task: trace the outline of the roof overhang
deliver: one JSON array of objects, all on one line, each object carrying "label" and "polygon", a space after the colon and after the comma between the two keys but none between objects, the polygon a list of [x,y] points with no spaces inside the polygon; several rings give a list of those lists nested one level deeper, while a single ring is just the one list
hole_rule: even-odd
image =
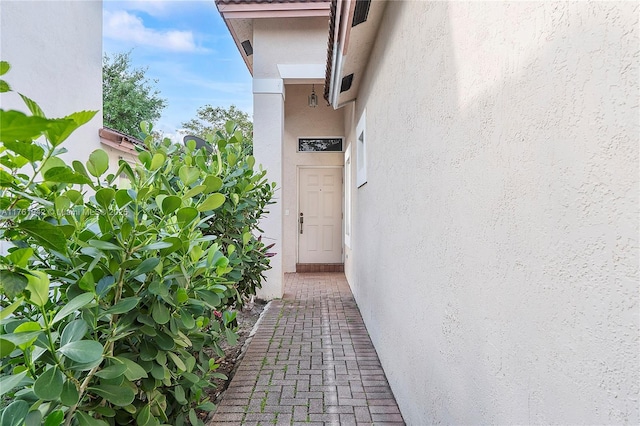
[{"label": "roof overhang", "polygon": [[138,150],[136,150],[136,146],[144,147],[143,142],[137,139],[112,129],[105,127],[98,130],[101,143],[124,153],[136,156],[138,155]]},{"label": "roof overhang", "polygon": [[330,9],[330,0],[215,0],[216,5],[231,34],[238,49],[250,72],[253,76],[253,19],[274,18],[324,17],[329,17]]},{"label": "roof overhang", "polygon": [[357,98],[358,90],[361,83],[386,5],[386,0],[332,0],[330,22],[330,28],[324,98],[336,109]]}]

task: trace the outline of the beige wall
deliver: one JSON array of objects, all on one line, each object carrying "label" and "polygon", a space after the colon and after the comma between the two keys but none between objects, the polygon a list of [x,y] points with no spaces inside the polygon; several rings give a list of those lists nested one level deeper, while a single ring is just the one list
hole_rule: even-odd
[{"label": "beige wall", "polygon": [[[15,91],[22,93],[37,102],[48,117],[62,117],[74,112],[84,110],[99,110],[98,114],[87,124],[74,133],[63,145],[69,152],[63,156],[68,163],[74,160],[86,161],[92,151],[101,147],[97,130],[102,126],[102,1],[27,1],[3,0],[0,5],[0,58],[11,63],[12,69],[5,77]],[[28,111],[16,93],[2,94],[2,108]]]},{"label": "beige wall", "polygon": [[345,108],[345,122],[351,130],[364,108],[367,113],[368,183],[355,191],[353,256],[347,264],[348,278],[407,424],[638,424],[639,347],[638,240],[638,3],[450,2],[389,2],[353,115]]},{"label": "beige wall", "polygon": [[[308,96],[311,92],[312,85],[286,85],[284,146],[283,155],[283,189],[284,227],[283,231],[284,249],[284,272],[295,272],[297,256],[298,222],[298,170],[300,166],[343,166],[343,153],[321,153],[297,152],[299,137],[341,137],[344,130],[343,114],[326,105],[325,100],[319,100],[319,105],[314,108],[308,107]],[[323,88],[316,86],[317,94]]]}]

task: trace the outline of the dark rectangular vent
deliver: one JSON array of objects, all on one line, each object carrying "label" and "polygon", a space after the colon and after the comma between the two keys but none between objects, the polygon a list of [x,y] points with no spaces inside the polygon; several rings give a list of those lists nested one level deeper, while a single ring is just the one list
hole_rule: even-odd
[{"label": "dark rectangular vent", "polygon": [[353,80],[354,75],[353,73],[346,76],[342,78],[340,93],[345,92],[349,90],[351,88]]},{"label": "dark rectangular vent", "polygon": [[253,49],[250,41],[248,40],[246,40],[241,43],[241,44],[243,48],[246,55],[249,56],[253,54]]},{"label": "dark rectangular vent", "polygon": [[369,11],[371,2],[371,0],[357,0],[356,3],[352,24],[352,28],[366,21],[368,16]]}]

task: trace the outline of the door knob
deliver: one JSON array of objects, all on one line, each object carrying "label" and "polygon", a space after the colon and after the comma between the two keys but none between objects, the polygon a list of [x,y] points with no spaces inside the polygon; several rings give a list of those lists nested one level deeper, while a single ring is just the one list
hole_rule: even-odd
[{"label": "door knob", "polygon": [[304,216],[302,212],[301,211],[299,216],[300,230],[300,234],[303,234],[303,230]]}]

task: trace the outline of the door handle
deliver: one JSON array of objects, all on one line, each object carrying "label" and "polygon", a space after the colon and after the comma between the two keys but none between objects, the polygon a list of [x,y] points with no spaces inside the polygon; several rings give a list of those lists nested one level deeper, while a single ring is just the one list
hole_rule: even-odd
[{"label": "door handle", "polygon": [[299,216],[300,230],[300,234],[303,234],[303,230],[304,216],[302,212],[301,211]]}]

